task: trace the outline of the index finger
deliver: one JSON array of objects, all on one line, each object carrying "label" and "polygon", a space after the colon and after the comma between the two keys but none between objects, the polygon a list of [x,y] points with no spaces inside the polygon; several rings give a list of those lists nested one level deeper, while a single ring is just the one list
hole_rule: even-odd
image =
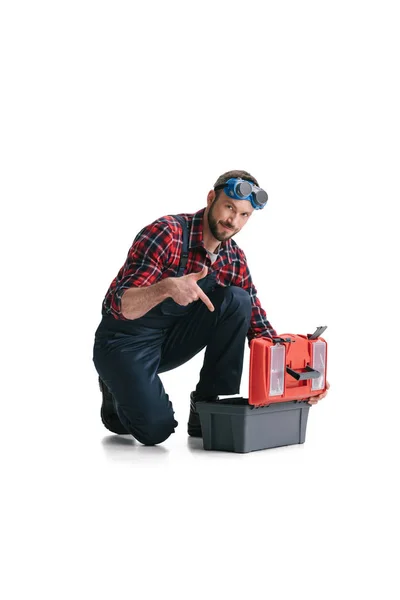
[{"label": "index finger", "polygon": [[200,300],[201,299],[211,312],[213,312],[215,309],[213,305],[207,295],[199,288],[199,292],[198,292]]}]

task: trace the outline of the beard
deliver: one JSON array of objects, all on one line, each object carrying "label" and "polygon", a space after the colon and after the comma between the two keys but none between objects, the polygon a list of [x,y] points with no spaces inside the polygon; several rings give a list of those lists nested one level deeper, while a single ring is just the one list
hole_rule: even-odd
[{"label": "beard", "polygon": [[235,229],[229,230],[221,228],[221,230],[218,229],[219,220],[218,222],[213,215],[214,211],[214,205],[211,205],[210,209],[208,213],[208,222],[210,230],[214,238],[221,242],[230,239],[235,233]]}]

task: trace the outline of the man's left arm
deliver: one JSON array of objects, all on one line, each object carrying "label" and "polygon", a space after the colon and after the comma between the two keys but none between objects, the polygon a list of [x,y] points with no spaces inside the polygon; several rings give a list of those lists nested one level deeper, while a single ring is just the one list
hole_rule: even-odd
[{"label": "man's left arm", "polygon": [[[262,307],[261,303],[257,296],[257,290],[252,280],[245,255],[242,250],[243,256],[243,261],[241,261],[241,272],[238,281],[239,282],[234,284],[245,289],[249,294],[251,299],[252,309],[250,325],[247,335],[249,347],[252,339],[259,337],[267,337],[271,338],[277,336],[277,332],[272,326],[268,319],[265,311]],[[326,382],[326,390],[322,393],[316,396],[309,398],[308,404],[313,405],[317,404],[319,400],[325,397],[330,386],[328,382]]]},{"label": "man's left arm", "polygon": [[241,251],[242,257],[239,274],[237,279],[233,284],[241,287],[248,292],[250,296],[252,309],[250,325],[247,335],[249,346],[252,339],[256,337],[267,337],[271,338],[278,335],[268,319],[266,312],[262,307],[261,303],[257,296],[257,290],[252,280],[250,272],[247,263],[246,257],[243,251]]}]

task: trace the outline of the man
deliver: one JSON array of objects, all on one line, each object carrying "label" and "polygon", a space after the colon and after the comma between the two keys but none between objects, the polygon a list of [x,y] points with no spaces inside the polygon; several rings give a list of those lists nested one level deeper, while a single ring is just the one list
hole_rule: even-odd
[{"label": "man", "polygon": [[[239,394],[246,335],[249,341],[257,336],[272,337],[276,334],[258,300],[244,253],[231,238],[244,226],[254,211],[264,208],[268,197],[255,180],[247,171],[235,170],[222,174],[207,195],[207,207],[195,213],[163,216],[141,230],[133,242],[125,263],[112,283],[103,302],[101,322],[96,332],[93,358],[103,395],[101,414],[103,423],[110,431],[120,434],[130,433],[144,445],[159,444],[168,438],[177,425],[172,405],[158,374],[180,366],[206,347],[204,361],[196,389],[191,393],[188,434],[201,437],[201,428],[195,402],[201,400],[215,401],[219,395]],[[314,404],[326,393],[309,400]]]}]

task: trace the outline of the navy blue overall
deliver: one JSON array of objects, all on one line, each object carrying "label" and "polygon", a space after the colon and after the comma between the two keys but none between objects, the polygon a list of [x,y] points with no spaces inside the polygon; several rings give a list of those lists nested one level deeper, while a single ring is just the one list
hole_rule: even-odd
[{"label": "navy blue overall", "polygon": [[[212,313],[200,299],[185,306],[178,305],[172,298],[168,298],[139,318],[132,320],[119,320],[109,315],[104,315],[96,331],[93,358],[95,367],[100,377],[112,393],[116,412],[122,424],[137,440],[146,445],[158,444],[167,439],[178,424],[174,418],[173,407],[158,375],[182,365],[206,347],[205,355],[196,392],[202,396],[226,395],[239,393],[243,366],[244,346],[250,323],[251,311],[250,295],[240,287],[222,287],[216,284],[216,271],[211,268],[210,274],[196,282],[208,296],[216,309]],[[180,266],[176,276],[182,277],[188,256],[188,228],[184,219],[176,216],[182,224],[183,242]]]}]

